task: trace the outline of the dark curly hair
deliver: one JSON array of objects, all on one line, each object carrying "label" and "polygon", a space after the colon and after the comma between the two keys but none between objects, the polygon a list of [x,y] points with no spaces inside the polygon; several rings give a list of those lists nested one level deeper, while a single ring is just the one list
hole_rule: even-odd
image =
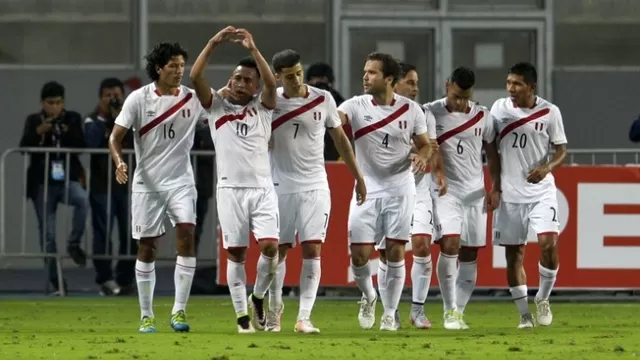
[{"label": "dark curly hair", "polygon": [[156,45],[145,57],[147,61],[146,68],[147,75],[152,81],[156,81],[159,79],[159,75],[156,69],[157,67],[161,68],[168,64],[171,59],[176,56],[182,56],[186,62],[188,58],[187,51],[178,43],[169,43],[163,42]]}]

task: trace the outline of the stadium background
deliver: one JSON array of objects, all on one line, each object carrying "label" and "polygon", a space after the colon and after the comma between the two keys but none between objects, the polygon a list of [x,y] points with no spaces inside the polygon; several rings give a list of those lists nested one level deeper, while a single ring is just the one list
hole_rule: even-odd
[{"label": "stadium background", "polygon": [[[180,41],[189,51],[191,64],[208,38],[228,24],[245,27],[252,32],[260,49],[267,58],[282,48],[293,48],[301,53],[306,64],[318,61],[330,62],[336,71],[336,88],[348,97],[360,91],[362,63],[365,55],[375,50],[390,52],[405,61],[417,65],[421,76],[420,101],[441,97],[445,79],[454,66],[465,65],[475,69],[477,76],[476,99],[487,104],[504,93],[504,76],[508,67],[516,61],[532,61],[539,69],[540,95],[554,101],[562,110],[571,149],[584,149],[588,153],[603,149],[634,148],[627,138],[628,127],[638,113],[636,101],[640,88],[640,49],[636,45],[639,39],[640,2],[632,0],[319,0],[245,0],[223,1],[199,0],[0,0],[0,77],[4,86],[0,98],[3,121],[0,142],[2,152],[17,146],[26,115],[39,109],[39,89],[45,81],[57,80],[66,86],[66,108],[88,114],[96,105],[98,83],[105,77],[138,78],[146,82],[141,56],[155,43],[161,41]],[[37,223],[30,202],[23,218],[23,159],[17,152],[5,157],[1,175],[3,189],[2,237],[5,253],[38,252]],[[42,260],[0,256],[0,290],[21,289],[42,290]],[[245,55],[243,49],[230,46],[215,52],[207,76],[215,86],[223,85],[238,58]],[[207,258],[215,258],[215,206],[212,206],[200,251]],[[93,286],[91,269],[77,270],[68,259],[64,271],[83,281],[69,283],[71,289]],[[64,205],[58,212],[58,245],[63,250],[70,221]],[[170,231],[160,250],[162,256],[173,257],[174,242]],[[636,155],[617,151],[616,162],[636,162]],[[574,157],[573,162],[592,164],[594,158],[589,154]],[[613,156],[599,156],[594,160],[601,164],[612,163]],[[159,282],[159,288],[172,289],[171,281]],[[171,279],[172,262],[167,262],[167,279]],[[91,232],[88,226],[85,237],[89,242]],[[20,229],[25,220],[26,233]]]}]

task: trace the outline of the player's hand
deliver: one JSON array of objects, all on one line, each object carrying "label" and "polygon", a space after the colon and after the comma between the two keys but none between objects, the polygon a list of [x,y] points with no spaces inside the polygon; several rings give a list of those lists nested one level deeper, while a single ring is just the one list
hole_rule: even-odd
[{"label": "player's hand", "polygon": [[426,172],[426,169],[428,165],[426,160],[421,157],[421,156],[414,154],[413,154],[411,158],[413,169],[414,174],[417,174]]},{"label": "player's hand", "polygon": [[45,122],[37,126],[36,131],[38,135],[41,135],[48,132],[52,130],[52,123],[50,122]]},{"label": "player's hand", "polygon": [[356,195],[357,205],[361,205],[365,202],[367,193],[367,190],[365,184],[364,179],[360,178],[361,179],[356,179],[356,186],[355,191],[356,189]]},{"label": "player's hand", "polygon": [[438,196],[440,197],[446,194],[447,192],[447,183],[443,173],[441,172],[437,172],[436,174],[435,172],[436,183],[438,187]]},{"label": "player's hand", "polygon": [[432,140],[430,143],[430,148],[431,146],[432,153],[435,153],[439,151],[439,145],[437,141],[438,140]]},{"label": "player's hand", "polygon": [[233,101],[238,100],[237,96],[232,92],[231,87],[231,80],[229,80],[229,81],[226,86],[226,87],[219,89],[217,93],[223,98],[229,100]]},{"label": "player's hand", "polygon": [[218,32],[215,36],[210,39],[210,41],[217,45],[218,45],[225,42],[232,42],[235,40],[236,34],[236,28],[232,26],[227,26],[227,27]]},{"label": "player's hand", "polygon": [[543,180],[550,171],[550,170],[549,166],[545,164],[538,167],[530,171],[527,177],[527,181],[530,183],[538,183]]},{"label": "player's hand", "polygon": [[252,35],[245,29],[237,29],[235,32],[236,36],[237,35],[241,37],[239,39],[235,39],[234,42],[239,43],[246,48],[251,51],[256,49],[256,46],[253,39]]},{"label": "player's hand", "polygon": [[119,184],[124,184],[127,182],[128,178],[128,173],[127,175],[128,169],[127,164],[122,161],[117,165],[116,170],[116,179]]},{"label": "player's hand", "polygon": [[496,190],[492,190],[486,193],[486,200],[487,208],[489,211],[493,211],[497,209],[499,205],[500,201],[500,191]]}]

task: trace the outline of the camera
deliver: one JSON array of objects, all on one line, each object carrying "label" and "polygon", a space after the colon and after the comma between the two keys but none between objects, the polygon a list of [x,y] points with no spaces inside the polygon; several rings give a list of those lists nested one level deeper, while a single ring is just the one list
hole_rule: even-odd
[{"label": "camera", "polygon": [[112,97],[109,102],[109,106],[113,109],[115,110],[119,110],[121,108],[122,104],[120,100],[116,97]]}]

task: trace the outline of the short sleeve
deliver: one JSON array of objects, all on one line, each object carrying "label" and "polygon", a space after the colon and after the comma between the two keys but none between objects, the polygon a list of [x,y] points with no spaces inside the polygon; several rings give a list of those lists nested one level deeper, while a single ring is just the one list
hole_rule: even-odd
[{"label": "short sleeve", "polygon": [[437,138],[436,127],[436,120],[434,114],[426,108],[423,107],[424,112],[426,119],[426,127],[429,139],[435,140]]},{"label": "short sleeve", "polygon": [[331,129],[339,127],[341,123],[340,117],[338,113],[338,109],[334,98],[327,92],[325,95],[325,101],[327,108],[327,115],[325,121],[325,128]]},{"label": "short sleeve", "polygon": [[555,145],[559,145],[566,144],[567,140],[564,128],[562,116],[560,111],[557,106],[553,106],[551,110],[550,122],[547,130],[551,143]]},{"label": "short sleeve", "polygon": [[130,129],[132,128],[137,131],[136,126],[136,120],[138,119],[140,112],[139,96],[139,92],[134,92],[128,96],[125,100],[121,111],[115,120],[115,124]]},{"label": "short sleeve", "polygon": [[484,129],[483,134],[483,140],[488,143],[490,143],[494,141],[496,137],[496,121],[492,114],[487,110],[485,110],[486,116]]},{"label": "short sleeve", "polygon": [[[423,112],[421,108],[417,104],[411,107],[411,111],[414,113],[414,117],[413,134],[416,135],[423,135],[429,132],[427,122],[427,113]],[[435,125],[434,123],[434,134],[435,132]],[[433,135],[429,134],[430,138]],[[435,119],[434,119],[433,119],[435,124]]]},{"label": "short sleeve", "polygon": [[203,108],[206,112],[211,113],[222,108],[223,106],[224,98],[218,94],[218,92],[212,88],[211,89],[211,98],[210,103],[205,106],[203,104]]},{"label": "short sleeve", "polygon": [[347,122],[351,123],[352,122],[355,115],[356,102],[356,98],[354,97],[347,100],[340,105],[337,110],[345,115],[347,119]]}]

